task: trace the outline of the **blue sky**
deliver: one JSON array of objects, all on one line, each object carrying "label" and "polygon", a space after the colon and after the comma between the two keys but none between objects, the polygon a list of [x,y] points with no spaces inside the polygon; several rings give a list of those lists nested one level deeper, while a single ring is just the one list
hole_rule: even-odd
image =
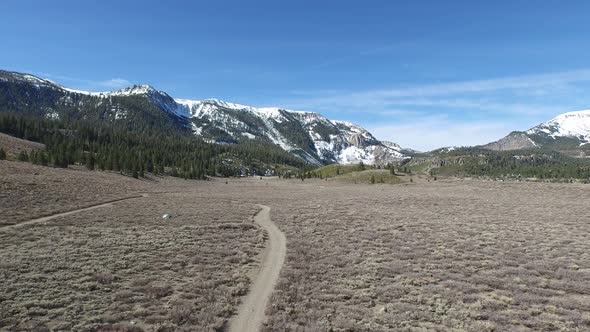
[{"label": "blue sky", "polygon": [[37,74],[73,88],[95,91],[114,90],[134,83],[149,84],[178,98],[203,99],[212,97],[253,106],[275,106],[298,110],[317,111],[332,119],[348,120],[363,125],[379,138],[400,142],[403,146],[426,150],[442,146],[479,144],[500,138],[512,130],[525,129],[565,112],[590,108],[590,30],[589,25],[590,1],[303,1],[84,1],[0,0],[2,46],[0,68]]}]

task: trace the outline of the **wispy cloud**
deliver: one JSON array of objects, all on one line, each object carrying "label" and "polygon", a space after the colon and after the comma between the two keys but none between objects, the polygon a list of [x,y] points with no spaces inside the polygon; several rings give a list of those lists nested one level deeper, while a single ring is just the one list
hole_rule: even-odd
[{"label": "wispy cloud", "polygon": [[434,116],[430,117],[421,117],[412,121],[401,123],[377,124],[368,126],[367,129],[377,137],[383,140],[388,140],[396,142],[405,147],[410,147],[422,151],[428,151],[436,148],[448,146],[459,146],[484,144],[498,139],[510,132],[519,128],[514,124],[503,122],[477,121],[453,121],[448,119],[443,116]]},{"label": "wispy cloud", "polygon": [[96,82],[97,85],[106,87],[111,88],[120,88],[127,87],[131,85],[130,81],[120,78],[114,78],[109,80]]},{"label": "wispy cloud", "polygon": [[[84,79],[68,76],[61,75],[57,75],[41,72],[35,72],[34,74],[39,76],[45,78],[55,81],[59,81],[59,83],[67,86],[68,87],[72,87],[71,84],[77,85],[84,85],[84,88],[98,88],[117,89],[127,87],[132,84],[129,80],[121,78],[115,78],[104,80],[90,80]],[[79,88],[79,86],[74,87]]]},{"label": "wispy cloud", "polygon": [[330,117],[344,118],[364,125],[371,129],[376,137],[395,141],[406,146],[426,150],[446,145],[470,145],[481,144],[498,139],[514,130],[522,130],[561,113],[589,107],[585,98],[590,90],[590,69],[579,70],[504,77],[487,79],[436,83],[392,88],[360,91],[342,91],[326,90],[306,92],[298,91],[288,100],[278,101],[283,105],[296,109],[321,112]]},{"label": "wispy cloud", "polygon": [[[397,88],[362,91],[341,91],[337,93],[330,93],[319,96],[315,93],[310,93],[310,98],[302,98],[297,102],[306,106],[316,105],[320,107],[327,105],[339,106],[344,104],[353,107],[390,107],[394,105],[411,105],[413,101],[418,106],[423,106],[427,102],[432,106],[439,104],[446,107],[451,106],[448,100],[438,98],[450,96],[454,98],[479,95],[486,93],[506,93],[532,95],[543,95],[555,90],[563,94],[574,88],[574,83],[590,83],[590,68],[572,71],[508,77],[482,80],[474,80],[455,82],[450,82]],[[469,107],[480,105],[476,100],[472,100]],[[413,98],[430,98],[428,99],[415,99]],[[460,102],[465,104],[465,98]]]},{"label": "wispy cloud", "polygon": [[405,88],[393,89],[387,89],[363,92],[355,94],[361,96],[381,98],[392,98],[415,97],[438,96],[486,92],[504,90],[526,90],[543,87],[558,86],[579,82],[590,82],[590,69],[581,69],[581,70],[531,75],[518,76],[481,80],[475,80],[456,82],[433,84]]}]

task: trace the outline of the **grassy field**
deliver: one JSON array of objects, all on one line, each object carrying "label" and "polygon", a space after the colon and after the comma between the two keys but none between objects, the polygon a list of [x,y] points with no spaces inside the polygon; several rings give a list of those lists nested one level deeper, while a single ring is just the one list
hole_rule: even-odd
[{"label": "grassy field", "polygon": [[[11,192],[2,201],[1,216],[20,216],[11,221],[38,216],[38,210],[21,212],[17,204],[37,205],[44,212],[67,209],[89,203],[85,196],[104,198],[117,194],[132,194],[138,191],[148,192],[149,196],[119,202],[111,206],[83,212],[42,223],[0,228],[0,330],[14,331],[214,331],[223,327],[236,309],[242,296],[248,291],[252,272],[257,268],[259,254],[264,245],[263,232],[252,223],[252,217],[259,209],[252,204],[232,203],[231,199],[215,199],[215,191],[223,184],[169,179],[148,183],[112,174],[52,169],[18,163],[19,169],[37,173],[34,179],[35,191],[29,195],[29,186],[23,185],[24,176],[3,177],[4,184],[10,186]],[[76,180],[55,182],[54,172]],[[94,184],[94,181],[106,182],[82,188],[81,183]],[[172,214],[172,219],[162,220],[163,213]],[[19,201],[5,204],[13,198]],[[55,187],[58,195],[52,196]],[[8,164],[2,163],[3,171]]]},{"label": "grassy field", "polygon": [[332,178],[341,175],[349,174],[349,173],[362,171],[370,167],[358,165],[343,165],[333,164],[331,165],[323,166],[313,171],[314,173],[323,178]]},{"label": "grassy field", "polygon": [[340,175],[331,180],[348,183],[357,184],[396,184],[401,183],[401,179],[397,176],[391,174],[389,170],[375,169],[360,171],[347,173],[343,175]]},{"label": "grassy field", "polygon": [[321,331],[419,331],[430,330],[449,331],[547,331],[558,330],[581,331],[590,329],[590,244],[587,240],[590,230],[587,208],[590,204],[590,187],[577,185],[517,184],[502,184],[491,182],[461,181],[445,182],[439,181],[417,185],[395,186],[342,186],[314,188],[315,195],[305,191],[295,192],[297,205],[275,204],[274,216],[284,230],[289,241],[287,262],[269,311],[271,319],[266,331],[297,331],[305,327]]},{"label": "grassy field", "polygon": [[[268,320],[263,331],[586,331],[590,329],[590,224],[587,209],[590,204],[590,186],[577,184],[517,183],[465,180],[418,181],[399,185],[376,185],[309,179],[305,181],[270,178],[236,179],[203,182],[163,179],[150,183],[137,182],[126,185],[126,178],[117,189],[114,181],[100,194],[146,192],[149,196],[35,225],[0,229],[0,269],[3,279],[0,288],[0,330],[48,329],[138,331],[207,330],[222,329],[248,288],[265,241],[263,232],[250,222],[258,203],[271,207],[271,218],[287,236],[287,257],[267,310]],[[18,184],[24,178],[12,177],[15,197],[27,196],[18,192],[29,187]],[[38,194],[29,200],[33,206],[51,205]],[[18,205],[3,203],[1,214],[11,215]],[[171,213],[177,217],[163,222],[161,213]],[[49,182],[52,177],[38,177],[35,184]],[[64,201],[74,197],[63,194]]]},{"label": "grassy field", "polygon": [[[132,178],[104,172],[96,172],[90,173],[82,167],[62,169],[36,166],[24,162],[0,161],[0,212],[3,216],[0,222],[0,226],[17,223],[26,220],[75,209],[111,200],[124,198],[161,187],[159,179],[155,179],[138,181]],[[169,181],[165,178],[163,182]]]},{"label": "grassy field", "polygon": [[33,150],[45,149],[45,147],[43,144],[26,140],[20,139],[6,134],[0,133],[0,148],[4,149],[9,159],[16,159],[17,155],[22,151],[26,152],[28,154]]}]

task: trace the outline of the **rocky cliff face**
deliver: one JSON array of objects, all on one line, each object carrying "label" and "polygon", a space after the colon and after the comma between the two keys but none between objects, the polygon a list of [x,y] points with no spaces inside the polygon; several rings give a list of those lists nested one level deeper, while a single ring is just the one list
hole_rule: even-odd
[{"label": "rocky cliff face", "polygon": [[361,127],[345,121],[332,121],[317,113],[309,112],[291,111],[279,108],[260,108],[224,102],[216,99],[210,99],[201,101],[176,100],[188,108],[195,133],[213,141],[234,143],[245,137],[252,139],[268,139],[281,147],[285,150],[299,156],[313,164],[334,163],[348,164],[362,162],[368,164],[385,164],[389,162],[398,162],[406,158],[399,149],[386,145],[375,138],[367,131]]},{"label": "rocky cliff face", "polygon": [[498,151],[517,150],[533,148],[537,147],[537,144],[528,136],[524,133],[520,132],[513,132],[507,136],[497,141],[484,145],[483,147],[490,150]]}]

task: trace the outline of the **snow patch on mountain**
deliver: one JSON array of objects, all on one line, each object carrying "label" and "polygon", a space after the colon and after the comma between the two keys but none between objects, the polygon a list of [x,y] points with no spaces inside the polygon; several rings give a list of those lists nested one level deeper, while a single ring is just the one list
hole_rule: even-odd
[{"label": "snow patch on mountain", "polygon": [[[401,151],[401,147],[393,143],[379,141],[363,128],[346,121],[332,121],[317,113],[288,110],[276,107],[255,107],[213,99],[200,100],[174,99],[163,91],[159,91],[148,85],[134,85],[127,88],[109,92],[91,92],[67,88],[53,82],[30,75],[4,71],[0,71],[0,80],[26,83],[38,88],[42,86],[65,92],[58,98],[63,105],[81,107],[83,103],[91,102],[98,106],[106,104],[111,106],[111,115],[114,120],[127,118],[129,115],[124,105],[129,99],[117,99],[127,97],[144,97],[160,110],[176,116],[183,125],[192,128],[193,132],[206,140],[220,143],[236,143],[242,139],[263,139],[273,143],[288,152],[316,165],[335,162],[346,164],[350,163],[383,164],[393,161],[400,161],[407,158]],[[96,99],[80,98],[80,95],[91,96]]]},{"label": "snow patch on mountain", "polygon": [[[234,137],[265,137],[270,141],[287,151],[299,156],[306,160],[315,164],[326,162],[336,162],[346,164],[362,162],[368,164],[383,163],[391,161],[398,161],[406,158],[398,144],[390,143],[384,144],[379,141],[363,128],[346,121],[332,121],[317,113],[287,110],[275,107],[268,107],[260,108],[213,99],[200,100],[175,99],[176,102],[187,107],[190,117],[196,121],[205,121],[208,126],[212,126]],[[293,128],[290,130],[303,130],[292,134],[298,137],[307,136],[312,143],[313,147],[300,146],[300,140],[293,142],[293,137],[285,136],[284,127]],[[242,119],[257,119],[250,123],[243,123]],[[236,111],[245,116],[236,115]],[[201,128],[199,134],[205,133]]]},{"label": "snow patch on mountain", "polygon": [[353,146],[349,146],[341,151],[337,158],[337,162],[340,164],[355,164],[361,162],[365,164],[371,164],[371,165],[375,163],[375,157],[372,153],[374,149],[374,147],[367,149],[361,149],[357,147]]},{"label": "snow patch on mountain", "polygon": [[544,133],[553,138],[564,137],[570,137],[580,140],[580,145],[582,145],[590,143],[590,110],[584,110],[580,111],[570,112],[562,114],[547,122],[533,128],[532,128],[525,133],[530,134],[535,134]]}]

